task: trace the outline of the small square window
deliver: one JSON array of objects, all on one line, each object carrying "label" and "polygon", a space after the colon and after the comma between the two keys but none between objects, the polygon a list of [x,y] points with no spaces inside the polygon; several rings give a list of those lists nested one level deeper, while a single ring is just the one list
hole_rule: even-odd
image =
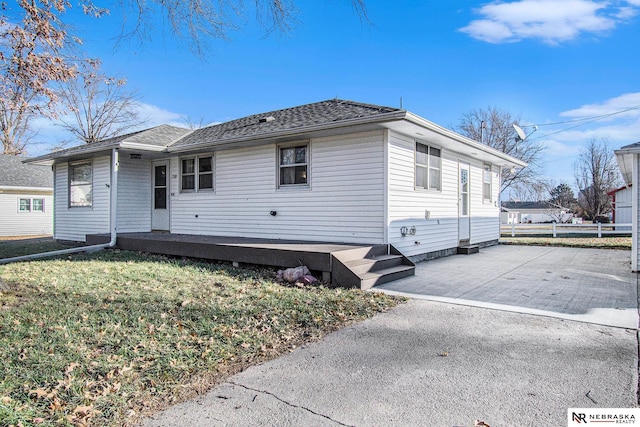
[{"label": "small square window", "polygon": [[31,210],[31,199],[25,198],[20,198],[18,208],[19,212],[30,212]]},{"label": "small square window", "polygon": [[32,211],[37,212],[44,212],[44,199],[37,198],[39,199],[32,199]]}]

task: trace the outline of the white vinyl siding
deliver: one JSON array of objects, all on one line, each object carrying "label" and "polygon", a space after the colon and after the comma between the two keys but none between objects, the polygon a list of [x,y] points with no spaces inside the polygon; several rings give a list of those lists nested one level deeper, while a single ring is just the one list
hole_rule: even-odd
[{"label": "white vinyl siding", "polygon": [[[311,180],[308,185],[279,187],[279,147],[275,144],[250,148],[216,151],[216,165],[214,169],[216,193],[179,193],[179,180],[171,178],[171,192],[176,194],[171,200],[171,231],[175,233],[304,240],[311,241],[365,243],[382,243],[384,239],[384,156],[383,131],[314,139],[308,143],[308,155]],[[171,169],[177,170],[179,158],[172,158]],[[271,211],[277,212],[275,216],[270,215]]]},{"label": "white vinyl siding", "polygon": [[86,234],[109,233],[110,179],[110,156],[93,158],[92,207],[69,207],[69,184],[68,177],[69,167],[68,163],[60,163],[55,166],[55,187],[54,191],[55,197],[55,238],[60,240],[85,241]]},{"label": "white vinyl siding", "polygon": [[120,155],[120,165],[118,173],[117,232],[146,232],[151,231],[151,177],[152,173],[150,160],[140,159],[131,159],[126,155]]},{"label": "white vinyl siding", "polygon": [[[414,159],[415,142],[412,138],[390,131],[389,136],[388,161],[389,179],[388,188],[389,242],[407,256],[415,256],[426,253],[457,247],[458,243],[458,160],[447,150],[441,150],[441,191],[430,191],[416,190]],[[415,235],[401,236],[401,227],[415,227],[416,231]]]},{"label": "white vinyl siding", "polygon": [[[483,163],[476,161],[447,149],[441,150],[441,191],[422,191],[415,186],[414,147],[414,140],[410,137],[391,131],[389,135],[388,162],[389,166],[388,200],[389,242],[405,255],[418,257],[422,254],[455,248],[458,246],[458,208],[459,198],[458,178],[460,161],[470,164],[470,190],[469,194],[470,238],[471,243],[479,243],[499,239],[499,208],[493,204],[484,204],[482,191]],[[493,175],[492,200],[498,200],[499,178],[495,166],[492,170]],[[402,236],[401,231],[402,227],[415,228],[415,234]]]},{"label": "white vinyl siding", "polygon": [[470,244],[499,240],[500,216],[499,218],[500,209],[497,202],[499,195],[499,167],[491,167],[491,180],[493,184],[491,191],[491,203],[485,199],[483,187],[485,170],[484,169],[485,163],[471,161],[471,190],[470,194],[471,216],[471,231]]},{"label": "white vinyl siding", "polygon": [[[0,188],[0,225],[0,236],[24,236],[49,235],[53,233],[53,201],[52,190],[43,189],[33,194],[29,194],[29,190],[4,190]],[[20,211],[19,207],[20,199],[29,200],[30,211]],[[45,208],[42,212],[33,208],[39,203],[34,200],[42,200]]]}]

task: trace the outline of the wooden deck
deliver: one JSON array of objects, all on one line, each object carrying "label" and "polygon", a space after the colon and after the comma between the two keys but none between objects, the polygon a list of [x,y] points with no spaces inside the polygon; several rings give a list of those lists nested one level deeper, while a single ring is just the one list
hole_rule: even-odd
[{"label": "wooden deck", "polygon": [[[281,267],[296,267],[305,264],[310,270],[326,272],[331,270],[331,253],[347,250],[358,249],[366,246],[334,243],[307,242],[288,240],[245,238],[240,237],[206,236],[152,232],[150,233],[117,233],[117,247],[122,249],[204,259]],[[109,241],[110,236],[103,234],[87,236],[87,243],[101,243]]]},{"label": "wooden deck", "polygon": [[[305,265],[312,271],[321,272],[323,281],[339,286],[350,287],[370,287],[383,281],[386,272],[375,271],[376,257],[384,257],[386,262],[378,264],[381,270],[389,269],[388,260],[389,256],[398,258],[397,254],[390,254],[389,245],[366,245],[287,240],[177,234],[156,232],[148,233],[117,233],[117,247],[122,249],[212,260],[287,268]],[[343,263],[363,259],[372,260],[371,266],[359,275],[366,274],[366,279],[358,279],[358,273],[350,273]],[[399,277],[404,271],[413,274],[413,265],[403,257],[393,271],[387,281]],[[87,235],[87,244],[107,243],[111,238],[107,234]]]}]

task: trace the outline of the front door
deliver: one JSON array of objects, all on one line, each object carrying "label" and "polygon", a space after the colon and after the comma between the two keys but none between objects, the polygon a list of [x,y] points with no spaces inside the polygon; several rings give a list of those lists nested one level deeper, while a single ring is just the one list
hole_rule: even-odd
[{"label": "front door", "polygon": [[470,187],[470,168],[469,164],[459,163],[459,244],[464,245],[469,244],[470,236],[470,197],[469,193]]},{"label": "front door", "polygon": [[153,181],[152,220],[152,230],[158,230],[169,231],[170,227],[169,202],[169,160],[153,161]]}]

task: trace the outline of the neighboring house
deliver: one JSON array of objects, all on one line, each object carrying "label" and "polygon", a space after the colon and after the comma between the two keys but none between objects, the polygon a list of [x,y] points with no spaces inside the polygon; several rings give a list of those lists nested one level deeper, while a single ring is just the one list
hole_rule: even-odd
[{"label": "neighboring house", "polygon": [[571,220],[573,214],[570,209],[561,207],[546,201],[529,202],[525,201],[507,201],[502,203],[502,224],[525,223],[549,223],[553,222],[560,223],[565,223]]},{"label": "neighboring house", "polygon": [[[615,223],[621,224],[625,223],[630,224],[632,223],[632,187],[630,183],[629,186],[623,186],[607,193],[612,199],[612,222]],[[616,227],[616,230],[624,229]]]},{"label": "neighboring house", "polygon": [[640,141],[620,148],[614,151],[619,167],[621,173],[626,184],[630,187],[631,205],[632,242],[632,250],[631,259],[632,271],[638,271],[638,265],[640,254],[638,250],[640,243],[640,236],[638,228],[638,223],[640,212],[640,207],[638,201],[638,190],[640,187],[637,183],[640,177],[639,173],[640,163]]},{"label": "neighboring house", "polygon": [[53,234],[53,174],[50,167],[24,164],[25,158],[8,155],[0,155],[0,236],[22,236],[49,235]]},{"label": "neighboring house", "polygon": [[336,99],[246,117],[192,131],[165,125],[90,144],[67,149],[32,159],[32,163],[53,164],[56,180],[55,239],[84,241],[87,234],[109,233],[112,218],[118,233],[163,230],[171,233],[367,244],[391,244],[406,256],[419,260],[455,252],[459,245],[496,243],[499,237],[499,197],[501,168],[526,167],[524,162],[439,126],[405,110]]}]

